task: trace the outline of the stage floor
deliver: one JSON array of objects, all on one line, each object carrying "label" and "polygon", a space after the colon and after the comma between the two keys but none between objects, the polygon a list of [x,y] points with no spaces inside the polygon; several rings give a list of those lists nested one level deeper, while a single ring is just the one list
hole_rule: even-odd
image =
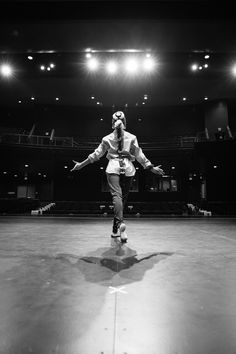
[{"label": "stage floor", "polygon": [[52,354],[236,354],[236,218],[163,218],[152,219],[136,218],[127,220],[128,242],[123,248],[110,246],[111,218],[41,217],[0,217],[0,354]]}]

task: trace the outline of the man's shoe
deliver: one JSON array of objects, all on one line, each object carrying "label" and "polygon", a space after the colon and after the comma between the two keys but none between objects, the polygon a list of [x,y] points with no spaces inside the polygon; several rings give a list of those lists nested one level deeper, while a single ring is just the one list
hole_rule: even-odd
[{"label": "man's shoe", "polygon": [[128,239],[127,234],[125,230],[126,230],[126,225],[123,223],[121,223],[119,228],[120,232],[120,239],[121,243],[127,243]]}]

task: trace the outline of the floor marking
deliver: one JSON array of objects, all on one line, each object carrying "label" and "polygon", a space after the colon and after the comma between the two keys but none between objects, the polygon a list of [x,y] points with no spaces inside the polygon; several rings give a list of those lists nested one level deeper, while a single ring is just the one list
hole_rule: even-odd
[{"label": "floor marking", "polygon": [[108,287],[111,289],[110,294],[116,293],[119,292],[125,294],[127,294],[127,291],[123,290],[125,287],[123,286],[119,288],[110,286]]}]

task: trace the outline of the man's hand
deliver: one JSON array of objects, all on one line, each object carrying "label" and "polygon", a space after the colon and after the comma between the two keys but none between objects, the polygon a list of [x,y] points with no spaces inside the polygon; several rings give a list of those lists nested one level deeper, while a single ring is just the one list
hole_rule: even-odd
[{"label": "man's hand", "polygon": [[153,174],[164,175],[164,171],[160,168],[162,166],[160,165],[156,166],[151,169],[151,172],[155,173]]},{"label": "man's hand", "polygon": [[70,171],[72,172],[78,170],[80,170],[82,168],[82,164],[74,160],[72,160],[75,164],[75,165]]}]

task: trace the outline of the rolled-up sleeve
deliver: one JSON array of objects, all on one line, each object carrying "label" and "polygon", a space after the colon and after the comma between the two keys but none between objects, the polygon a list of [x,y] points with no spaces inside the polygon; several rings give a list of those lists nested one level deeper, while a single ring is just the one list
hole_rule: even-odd
[{"label": "rolled-up sleeve", "polygon": [[95,151],[88,156],[88,158],[90,161],[92,163],[99,160],[106,152],[107,150],[107,145],[104,139],[102,139],[102,141]]},{"label": "rolled-up sleeve", "polygon": [[146,169],[153,165],[152,164],[147,158],[143,152],[141,148],[138,143],[137,137],[136,136],[132,143],[132,147],[134,151],[134,153],[136,160],[144,167],[142,168]]}]

